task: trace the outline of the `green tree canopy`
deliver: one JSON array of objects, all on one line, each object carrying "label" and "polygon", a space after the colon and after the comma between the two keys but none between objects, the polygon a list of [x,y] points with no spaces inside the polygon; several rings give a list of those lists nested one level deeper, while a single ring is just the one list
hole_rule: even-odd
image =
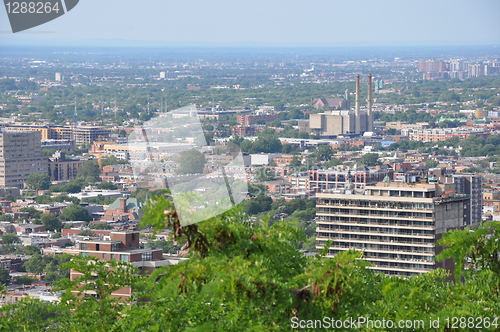
[{"label": "green tree canopy", "polygon": [[380,164],[379,159],[378,161],[379,155],[378,153],[367,153],[363,155],[361,161],[364,165],[369,166],[375,166]]},{"label": "green tree canopy", "polygon": [[179,174],[198,174],[203,173],[204,168],[206,161],[204,154],[195,149],[191,149],[181,153],[179,160],[179,168],[175,171]]},{"label": "green tree canopy", "polygon": [[62,223],[60,219],[53,214],[51,213],[43,213],[40,218],[41,221],[43,225],[45,225],[47,230],[54,231],[60,231],[62,227]]},{"label": "green tree canopy", "polygon": [[26,184],[30,189],[39,190],[46,190],[50,188],[51,183],[49,175],[44,173],[33,173],[29,175],[28,176],[26,180]]},{"label": "green tree canopy", "polygon": [[24,207],[26,208],[22,208],[18,211],[22,212],[26,212],[29,214],[28,217],[29,218],[39,219],[42,214],[42,212],[38,210],[33,207]]},{"label": "green tree canopy", "polygon": [[81,206],[77,205],[71,205],[67,207],[62,211],[62,218],[67,221],[90,221],[92,220],[92,216],[90,214],[86,209]]},{"label": "green tree canopy", "polygon": [[310,152],[310,156],[314,161],[318,162],[325,161],[329,161],[332,157],[334,152],[330,145],[320,145],[315,149]]},{"label": "green tree canopy", "polygon": [[99,183],[97,186],[98,189],[109,190],[115,190],[119,188],[113,183],[111,182],[107,182],[106,181]]},{"label": "green tree canopy", "polygon": [[93,178],[94,180],[98,180],[97,179],[100,174],[100,172],[99,167],[96,162],[89,160],[88,159],[78,170],[78,177],[88,178],[86,177]]},{"label": "green tree canopy", "polygon": [[436,160],[430,159],[425,162],[427,167],[431,168],[435,168],[438,164],[438,162]]},{"label": "green tree canopy", "polygon": [[6,285],[10,283],[11,277],[9,272],[7,269],[3,268],[0,267],[0,286],[2,285]]},{"label": "green tree canopy", "polygon": [[21,241],[20,239],[16,234],[6,233],[2,235],[2,243],[5,245],[10,245],[14,244],[22,242]]}]

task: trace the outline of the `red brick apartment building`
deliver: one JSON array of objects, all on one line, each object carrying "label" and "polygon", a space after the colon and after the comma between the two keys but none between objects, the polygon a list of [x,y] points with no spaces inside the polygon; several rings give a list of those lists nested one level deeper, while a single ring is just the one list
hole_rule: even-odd
[{"label": "red brick apartment building", "polygon": [[244,126],[250,126],[255,124],[257,120],[262,120],[266,122],[266,123],[274,121],[278,119],[278,116],[275,114],[263,114],[261,115],[238,115],[237,118],[238,124]]},{"label": "red brick apartment building", "polygon": [[[64,251],[71,254],[86,256],[92,256],[104,261],[110,261],[112,260],[126,262],[136,266],[143,274],[149,274],[157,268],[166,265],[172,265],[171,261],[163,259],[163,254],[161,249],[144,248],[140,248],[138,231],[122,231],[118,232],[109,232],[110,240],[91,239],[80,241],[77,249],[69,249]],[[124,287],[111,294],[112,297],[117,297],[126,298],[132,296],[132,289],[129,287]],[[73,270],[70,273],[70,279],[75,281],[81,274]]]}]

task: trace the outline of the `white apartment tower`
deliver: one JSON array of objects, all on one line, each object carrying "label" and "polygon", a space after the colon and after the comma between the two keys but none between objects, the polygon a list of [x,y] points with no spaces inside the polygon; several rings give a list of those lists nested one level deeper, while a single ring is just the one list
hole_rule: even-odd
[{"label": "white apartment tower", "polygon": [[454,183],[442,184],[389,182],[388,178],[374,186],[368,186],[362,191],[356,191],[352,187],[341,190],[335,190],[317,194],[317,248],[321,249],[328,240],[334,240],[326,255],[332,256],[341,251],[352,249],[363,251],[365,259],[374,265],[368,268],[390,275],[401,276],[409,276],[429,271],[438,267],[451,268],[447,262],[435,262],[435,256],[440,252],[435,243],[447,230],[464,227],[464,206],[469,198],[465,195],[456,195]]}]

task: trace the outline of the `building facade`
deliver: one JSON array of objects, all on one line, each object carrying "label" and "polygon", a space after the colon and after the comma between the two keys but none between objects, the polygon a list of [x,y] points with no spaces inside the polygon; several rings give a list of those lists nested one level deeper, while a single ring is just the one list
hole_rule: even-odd
[{"label": "building facade", "polygon": [[361,166],[351,170],[349,169],[338,167],[332,169],[320,170],[308,170],[308,185],[307,190],[318,192],[322,192],[326,190],[339,189],[345,188],[351,178],[352,184],[356,189],[362,189],[367,186],[374,185],[384,180],[385,177],[393,178],[393,169],[388,165],[382,165],[381,167],[372,169]]},{"label": "building facade", "polygon": [[23,187],[28,176],[33,173],[47,173],[47,158],[41,155],[41,133],[37,131],[16,131],[2,130],[0,133],[0,186],[8,186]]},{"label": "building facade", "polygon": [[78,169],[84,165],[86,161],[91,160],[87,158],[67,158],[65,152],[56,152],[53,156],[49,158],[48,163],[48,173],[52,181],[57,181],[70,180],[76,178],[78,173]]},{"label": "building facade", "polygon": [[339,252],[352,249],[363,251],[365,259],[374,265],[368,268],[390,275],[401,276],[409,276],[430,271],[438,267],[451,268],[444,263],[436,262],[435,257],[439,252],[436,242],[447,230],[464,227],[464,205],[468,198],[455,194],[454,184],[405,183],[390,182],[383,182],[373,186],[367,186],[362,193],[352,189],[340,190],[317,194],[317,248],[321,249],[328,240],[334,240],[328,251],[328,256],[333,256]]}]

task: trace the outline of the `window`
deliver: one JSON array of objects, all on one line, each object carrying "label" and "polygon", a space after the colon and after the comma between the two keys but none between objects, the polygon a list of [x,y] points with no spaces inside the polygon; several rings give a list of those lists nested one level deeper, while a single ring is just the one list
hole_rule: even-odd
[{"label": "window", "polygon": [[142,261],[149,261],[153,259],[152,256],[152,252],[145,252],[147,253],[143,253],[142,256]]},{"label": "window", "polygon": [[100,249],[100,244],[96,244],[96,251],[99,251]]},{"label": "window", "polygon": [[107,254],[105,253],[103,253],[102,256],[103,259],[106,259],[107,258]]},{"label": "window", "polygon": [[83,252],[82,251],[81,256],[85,257],[89,257],[90,256],[88,252]]},{"label": "window", "polygon": [[128,255],[122,254],[120,256],[120,261],[124,262],[128,262]]},{"label": "window", "polygon": [[80,249],[82,250],[86,250],[86,243],[81,243]]}]

